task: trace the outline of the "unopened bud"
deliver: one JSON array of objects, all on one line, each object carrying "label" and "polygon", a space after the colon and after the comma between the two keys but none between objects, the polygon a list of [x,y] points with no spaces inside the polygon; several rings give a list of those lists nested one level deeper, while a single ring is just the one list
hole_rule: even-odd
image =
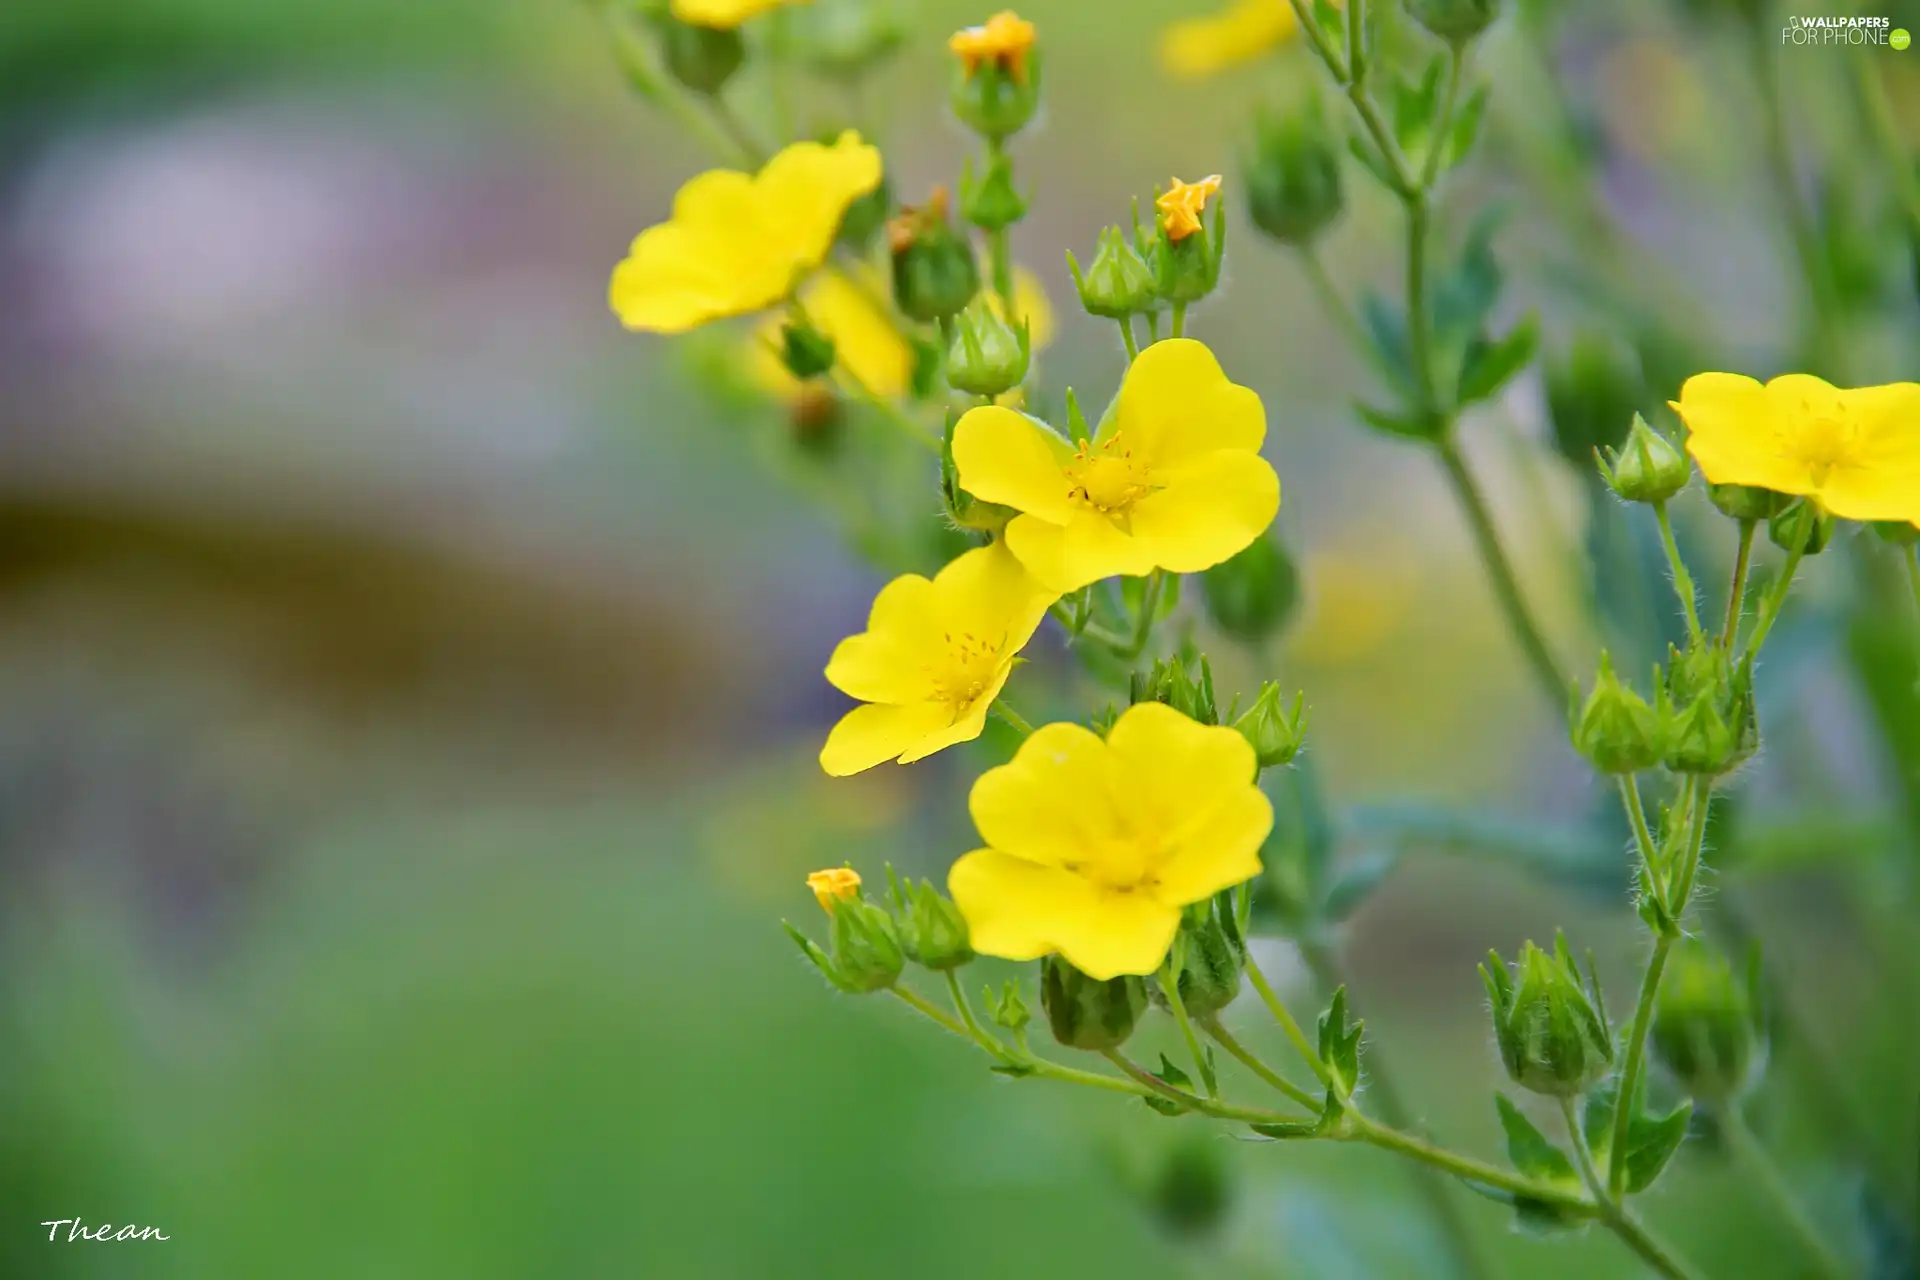
[{"label": "unopened bud", "polygon": [[1256,122],[1254,148],[1243,160],[1242,175],[1253,225],[1277,241],[1290,246],[1307,246],[1337,220],[1343,209],[1342,146],[1329,127],[1317,98],[1307,109],[1284,117],[1263,114]]},{"label": "unopened bud", "polygon": [[892,919],[886,911],[863,899],[859,876],[849,868],[835,868],[810,874],[806,881],[830,919],[830,949],[825,951],[788,923],[787,931],[806,955],[835,987],[850,994],[870,993],[892,987],[906,962]]},{"label": "unopened bud", "polygon": [[1771,540],[1784,550],[1805,555],[1817,555],[1831,542],[1836,526],[1834,517],[1808,498],[1801,498],[1779,510],[1769,521],[1768,532]]},{"label": "unopened bud", "polygon": [[1281,767],[1291,763],[1303,745],[1307,720],[1303,693],[1297,693],[1290,710],[1283,706],[1279,686],[1271,681],[1262,686],[1253,706],[1232,726],[1254,747],[1260,769]]},{"label": "unopened bud", "polygon": [[1177,655],[1169,659],[1157,660],[1150,672],[1133,672],[1129,688],[1132,703],[1159,702],[1170,706],[1196,722],[1214,726],[1218,720],[1210,662],[1203,655],[1191,669],[1183,657]]},{"label": "unopened bud", "polygon": [[1030,1011],[1021,994],[1018,983],[1009,979],[998,993],[988,988],[986,993],[990,1016],[997,1026],[1017,1034],[1022,1033],[1031,1020]]},{"label": "unopened bud", "polygon": [[947,380],[954,389],[972,396],[995,397],[1021,384],[1027,374],[1031,355],[1029,329],[1024,320],[1017,331],[1003,319],[986,294],[982,293],[957,317],[952,341],[947,354]]},{"label": "unopened bud", "polygon": [[1407,11],[1419,24],[1434,35],[1451,44],[1460,45],[1474,39],[1500,15],[1500,0],[1406,0]]},{"label": "unopened bud", "polygon": [[709,96],[718,94],[745,60],[745,44],[738,29],[720,29],[684,22],[663,13],[654,22],[662,62],[677,82],[693,92]]},{"label": "unopened bud", "polygon": [[1781,495],[1769,490],[1743,485],[1708,485],[1708,495],[1714,506],[1730,518],[1742,521],[1758,521],[1770,519],[1788,500]]},{"label": "unopened bud", "polygon": [[1508,1074],[1519,1085],[1537,1093],[1563,1097],[1577,1096],[1606,1075],[1613,1058],[1612,1036],[1596,1006],[1599,998],[1584,986],[1562,935],[1552,955],[1528,941],[1512,973],[1496,952],[1480,970],[1490,997],[1497,1043]]},{"label": "unopened bud", "polygon": [[1626,440],[1618,450],[1599,456],[1600,468],[1604,479],[1614,492],[1627,501],[1656,505],[1669,501],[1684,489],[1691,479],[1692,468],[1685,454],[1670,441],[1655,431],[1636,412]]},{"label": "unopened bud", "polygon": [[1647,397],[1643,379],[1632,353],[1607,332],[1596,331],[1577,334],[1564,357],[1547,361],[1545,376],[1548,411],[1556,452],[1574,467],[1587,475],[1597,450],[1617,448],[1625,441],[1639,405]]},{"label": "unopened bud", "polygon": [[808,65],[829,78],[848,82],[866,74],[892,55],[902,44],[907,31],[895,4],[867,0],[815,0],[790,12],[795,50]]},{"label": "unopened bud", "polygon": [[1627,775],[1651,768],[1662,759],[1663,734],[1661,718],[1652,704],[1617,678],[1609,654],[1603,651],[1592,692],[1572,716],[1571,736],[1574,747],[1603,774]]},{"label": "unopened bud", "polygon": [[1902,547],[1911,547],[1920,542],[1920,525],[1891,521],[1873,522],[1872,527],[1877,536],[1891,545]]},{"label": "unopened bud", "polygon": [[[1177,981],[1182,1006],[1190,1018],[1205,1019],[1227,1007],[1239,994],[1247,947],[1235,919],[1230,895],[1217,895],[1185,910],[1174,952],[1183,958]],[[1149,995],[1155,1004],[1165,1009],[1169,1003],[1161,985],[1162,977],[1150,988]]]},{"label": "unopened bud", "polygon": [[914,320],[929,323],[949,318],[963,310],[979,290],[980,280],[972,246],[949,225],[946,190],[937,188],[925,206],[906,209],[887,224],[895,300],[902,312]]},{"label": "unopened bud", "polygon": [[1219,629],[1235,640],[1252,645],[1267,640],[1280,631],[1293,615],[1299,598],[1298,570],[1277,537],[1270,534],[1255,539],[1242,551],[1203,573],[1201,583],[1208,615]]},{"label": "unopened bud", "polygon": [[1139,976],[1125,975],[1104,981],[1091,978],[1055,954],[1042,960],[1042,1002],[1054,1038],[1063,1046],[1095,1052],[1118,1048],[1127,1041],[1147,1003],[1144,981]]},{"label": "unopened bud", "polygon": [[1726,957],[1699,939],[1685,939],[1672,952],[1656,1005],[1651,1041],[1655,1057],[1687,1092],[1703,1100],[1722,1101],[1737,1098],[1756,1082],[1765,1056],[1756,995],[1749,980],[1739,977]]},{"label": "unopened bud", "polygon": [[1208,1237],[1218,1231],[1232,1207],[1234,1186],[1223,1143],[1204,1131],[1181,1127],[1146,1189],[1154,1220],[1175,1237],[1190,1241]]},{"label": "unopened bud", "polygon": [[956,969],[974,960],[968,927],[955,904],[927,881],[900,883],[893,879],[891,891],[897,933],[906,957],[930,970],[941,971]]},{"label": "unopened bud", "polygon": [[836,352],[833,340],[804,321],[792,321],[782,327],[781,360],[786,369],[797,379],[803,382],[827,374],[834,367]]},{"label": "unopened bud", "polygon": [[1118,228],[1108,227],[1100,235],[1092,264],[1083,272],[1073,254],[1068,252],[1068,261],[1083,308],[1090,314],[1110,319],[1123,319],[1154,310],[1158,302],[1153,273],[1138,251],[1126,239]]}]

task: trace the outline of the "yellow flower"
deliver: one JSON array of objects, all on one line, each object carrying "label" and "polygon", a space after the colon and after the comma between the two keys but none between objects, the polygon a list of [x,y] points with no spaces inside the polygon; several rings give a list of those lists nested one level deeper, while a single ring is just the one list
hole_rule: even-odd
[{"label": "yellow flower", "polygon": [[987,405],[969,411],[956,428],[953,449],[961,486],[975,497],[1020,511],[1006,527],[1006,543],[1037,581],[1062,594],[1113,575],[1143,576],[1158,568],[1186,574],[1210,568],[1244,549],[1272,523],[1280,498],[1278,477],[1258,452],[1265,436],[1264,409],[1255,392],[1228,381],[1208,347],[1192,339],[1172,339],[1147,347],[1129,369],[1113,409],[1089,443],[1077,448],[1041,423],[1008,409]]},{"label": "yellow flower", "polygon": [[[816,328],[835,343],[836,361],[869,390],[886,399],[907,395],[914,366],[914,352],[884,302],[888,286],[878,272],[862,271],[859,282],[831,272],[815,276],[801,291],[799,297]],[[748,359],[753,376],[770,394],[791,402],[802,399],[804,388],[785,367],[778,354],[782,318],[774,315],[758,326],[752,336]],[[1054,329],[1053,314],[1042,284],[1030,272],[1017,267],[1014,274],[1014,305],[1029,321],[1033,350],[1038,351],[1050,342]],[[1005,318],[996,295],[989,303]]]},{"label": "yellow flower", "polygon": [[1784,375],[1764,384],[1738,374],[1706,373],[1689,378],[1673,406],[1689,429],[1688,449],[1709,483],[1750,485],[1781,493],[1808,496],[1836,516],[1852,520],[1920,522],[1920,384],[1908,383],[1844,390],[1807,374]]},{"label": "yellow flower", "polygon": [[1201,18],[1176,22],[1164,31],[1161,42],[1161,61],[1170,74],[1185,78],[1201,78],[1260,57],[1295,36],[1299,24],[1288,0],[1235,0],[1229,8]]},{"label": "yellow flower", "polygon": [[673,0],[671,7],[672,17],[686,23],[721,30],[733,29],[765,12],[790,4],[808,3],[810,0]]},{"label": "yellow flower", "polygon": [[1124,712],[1104,740],[1076,724],[1052,724],[1035,731],[1008,765],[984,773],[971,791],[970,812],[987,847],[964,855],[950,870],[949,889],[967,923],[976,952],[1027,961],[1055,952],[1096,980],[1155,971],[1169,950],[1184,907],[1251,878],[1261,871],[1258,853],[1273,823],[1272,807],[1256,785],[1256,757],[1250,744],[1232,728],[1203,726],[1162,703],[1142,703]]},{"label": "yellow flower", "polygon": [[831,246],[847,206],[876,187],[881,179],[881,153],[848,130],[832,146],[806,141],[782,149],[755,176],[728,170],[709,171],[684,185],[675,198],[672,220],[644,231],[611,276],[611,307],[627,328],[677,334],[718,318],[755,312],[786,298],[801,276],[819,265]]},{"label": "yellow flower", "polygon": [[1185,183],[1177,178],[1170,179],[1170,188],[1155,200],[1168,241],[1178,242],[1202,229],[1202,219],[1208,199],[1218,191],[1222,183],[1221,175],[1211,175],[1195,183]]},{"label": "yellow flower", "polygon": [[979,737],[990,707],[1011,673],[1016,655],[1028,643],[1055,597],[1041,589],[1000,544],[962,554],[931,580],[914,574],[897,578],[880,592],[873,605],[867,631],[839,643],[824,673],[830,684],[866,704],[851,711],[834,727],[819,757],[823,770],[836,777],[858,773],[893,758],[908,764],[952,745]]},{"label": "yellow flower", "polygon": [[949,49],[960,57],[967,75],[972,76],[984,64],[992,63],[1006,70],[1016,83],[1025,83],[1028,53],[1035,43],[1036,31],[1034,24],[1021,19],[1010,10],[994,15],[985,25],[966,28],[954,34],[949,41]]},{"label": "yellow flower", "polygon": [[814,893],[822,909],[832,915],[836,901],[855,899],[862,882],[858,873],[848,866],[815,871],[807,876],[806,884]]}]

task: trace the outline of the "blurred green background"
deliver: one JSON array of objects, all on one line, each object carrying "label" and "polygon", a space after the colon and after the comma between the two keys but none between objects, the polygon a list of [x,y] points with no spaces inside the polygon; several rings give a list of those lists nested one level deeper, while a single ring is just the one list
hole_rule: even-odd
[{"label": "blurred green background", "polygon": [[[818,675],[835,639],[859,628],[878,579],[845,550],[769,404],[758,416],[711,392],[681,346],[622,333],[604,305],[610,267],[708,157],[625,87],[592,5],[554,1],[11,0],[0,8],[0,1174],[0,1275],[25,1277],[512,1277],[1431,1276],[1437,1247],[1405,1169],[1372,1150],[1247,1144],[1116,1101],[1003,1078],[897,1006],[830,995],[779,933],[778,917],[814,924],[802,876],[818,865],[891,861],[936,878],[967,843],[964,785],[1006,742],[831,784],[812,760],[841,703]],[[1408,855],[1340,937],[1370,1031],[1426,1125],[1451,1144],[1495,1157],[1497,1071],[1474,962],[1565,925],[1628,1005],[1640,953],[1617,840],[1586,861],[1587,776],[1521,669],[1429,459],[1355,427],[1349,403],[1368,381],[1293,263],[1239,224],[1225,294],[1194,318],[1233,376],[1264,394],[1286,495],[1279,526],[1304,568],[1304,615],[1268,668],[1222,659],[1228,689],[1272,674],[1309,692],[1315,766],[1357,834],[1346,852]],[[1828,556],[1768,672],[1780,731],[1758,771],[1755,840],[1709,901],[1760,923],[1817,1044],[1779,1047],[1757,1119],[1824,1224],[1900,1269],[1916,1210],[1913,820],[1920,717],[1896,687],[1911,611]],[[1544,44],[1504,21],[1481,59],[1496,94],[1484,152],[1447,187],[1449,208],[1506,203],[1507,311],[1538,310],[1553,361],[1581,327],[1617,319],[1584,291],[1589,244],[1556,210],[1599,200],[1636,248],[1641,284],[1713,365],[1763,375],[1786,366],[1798,305],[1785,234],[1768,208],[1751,90],[1725,31],[1682,6],[1633,3],[1556,15]],[[1154,60],[1158,28],[1204,7],[1165,0],[1031,0],[1049,59],[1045,126],[1015,148],[1040,197],[1014,242],[1061,314],[1047,384],[1108,390],[1122,363],[1109,326],[1075,316],[1063,259],[1169,174],[1231,173],[1253,104],[1290,101],[1315,72],[1298,49],[1203,84],[1169,81]],[[1468,422],[1465,437],[1559,648],[1587,669],[1598,643],[1580,561],[1605,510],[1554,454],[1538,370]],[[944,36],[985,6],[909,4],[910,43],[867,91],[903,198],[952,181],[968,143],[943,115]],[[1788,1243],[1702,1133],[1645,1212],[1716,1277],[1800,1275]],[[1916,346],[1911,248],[1869,179],[1831,236],[1861,261],[1856,381],[1912,376]],[[1836,51],[1782,60],[1798,132],[1841,190],[1871,164],[1851,124]],[[1528,1238],[1496,1204],[1472,1201],[1472,1222],[1516,1274],[1636,1275],[1610,1237]],[[1397,289],[1395,210],[1356,170],[1328,267],[1349,288]],[[158,1226],[167,1243],[48,1243],[45,1219]],[[1411,821],[1411,803],[1503,815],[1498,838]],[[1920,121],[1920,52],[1888,78],[1904,136]],[[1683,513],[1716,584],[1731,541],[1702,508]],[[1288,946],[1268,957],[1304,1009],[1316,994]],[[1218,1217],[1192,1198],[1192,1167],[1222,1171]],[[805,101],[823,123],[850,109],[826,91]],[[1565,138],[1590,148],[1566,180]]]}]

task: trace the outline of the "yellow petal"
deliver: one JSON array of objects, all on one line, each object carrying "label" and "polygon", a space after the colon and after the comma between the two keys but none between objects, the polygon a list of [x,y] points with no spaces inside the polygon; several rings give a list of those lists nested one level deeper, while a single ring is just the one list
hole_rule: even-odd
[{"label": "yellow petal", "polygon": [[1866,521],[1903,521],[1920,523],[1920,384],[1903,383],[1845,391],[1845,410],[1856,428],[1846,462],[1834,469],[1819,497],[1837,517]]},{"label": "yellow petal", "polygon": [[1141,892],[1122,893],[1103,889],[1069,872],[1027,861],[991,848],[963,855],[950,871],[947,887],[968,925],[973,948],[981,953],[1016,960],[1031,960],[1056,951],[1088,976],[1103,980],[1126,974],[1151,975],[1166,957],[1179,922],[1180,910]]},{"label": "yellow petal", "polygon": [[1265,412],[1257,393],[1229,381],[1210,349],[1194,339],[1174,339],[1155,343],[1139,354],[1124,378],[1110,428],[1101,432],[1102,439],[1117,430],[1134,456],[1143,458],[1150,466],[1176,468],[1218,449],[1259,451],[1265,436]]},{"label": "yellow petal", "polygon": [[1154,892],[1161,901],[1176,905],[1194,903],[1259,875],[1262,869],[1259,853],[1273,826],[1273,810],[1269,799],[1251,782],[1237,789],[1199,821],[1186,826],[1155,872],[1159,882]]},{"label": "yellow petal", "polygon": [[787,4],[805,3],[809,0],[673,0],[671,10],[674,17],[689,24],[724,30],[736,28],[744,22],[763,13]]},{"label": "yellow petal", "polygon": [[812,142],[793,143],[774,156],[761,171],[755,182],[766,216],[768,243],[762,251],[800,270],[816,266],[826,257],[849,204],[877,188],[883,172],[880,151],[862,141],[857,133],[848,129],[830,146]]},{"label": "yellow petal", "polygon": [[1229,727],[1204,725],[1165,704],[1150,702],[1133,706],[1119,717],[1105,740],[1116,765],[1116,794],[1126,805],[1138,828],[1173,834],[1199,821],[1240,791],[1256,791],[1257,759],[1253,748],[1240,733]]},{"label": "yellow petal", "polygon": [[1002,542],[963,553],[939,572],[934,584],[945,635],[968,632],[999,648],[1008,658],[1026,646],[1059,594],[1043,589]]},{"label": "yellow petal", "polygon": [[984,688],[980,696],[954,717],[951,707],[946,709],[951,723],[929,733],[899,755],[899,764],[910,764],[960,743],[977,739],[984,730],[986,720],[994,701],[999,695],[1011,673],[1011,663],[1000,668]]},{"label": "yellow petal", "polygon": [[969,797],[970,814],[984,841],[996,848],[1036,862],[1058,865],[1083,862],[1091,846],[1119,838],[1119,814],[1111,798],[1112,767],[1106,744],[1090,730],[1076,724],[1056,723],[1038,728],[1021,746],[1010,763],[987,771],[975,783]]},{"label": "yellow petal", "polygon": [[870,613],[867,631],[840,642],[824,672],[829,683],[861,701],[907,703],[930,697],[931,684],[926,671],[926,654],[937,646],[943,647],[943,623],[933,582],[918,575],[904,575],[890,582],[876,597]]},{"label": "yellow petal", "polygon": [[1077,511],[1064,526],[1050,523],[1037,516],[1021,515],[1009,522],[1005,535],[1007,545],[1035,579],[1059,594],[1066,594],[1110,576],[1145,576],[1157,566],[1152,544],[1123,533],[1112,521],[1091,511]]},{"label": "yellow petal", "polygon": [[1803,494],[1812,490],[1812,480],[1805,467],[1796,463],[1790,450],[1792,424],[1782,417],[1779,402],[1754,379],[1725,373],[1705,373],[1689,378],[1682,388],[1680,399],[1671,404],[1688,428],[1687,448],[1709,483],[1750,485],[1785,493]]},{"label": "yellow petal", "polygon": [[1228,8],[1210,16],[1174,23],[1164,31],[1161,44],[1162,63],[1172,75],[1190,78],[1203,77],[1261,56],[1290,36],[1297,29],[1297,20],[1286,0],[1238,0]]},{"label": "yellow petal", "polygon": [[[891,319],[873,302],[886,288],[875,272],[861,270],[856,274],[867,287],[836,271],[817,273],[801,291],[800,298],[815,328],[834,343],[836,360],[863,386],[886,399],[905,395],[910,386],[915,354]],[[787,370],[777,353],[784,318],[771,315],[749,338],[748,358],[754,378],[771,394],[786,400],[798,395],[802,384]]]},{"label": "yellow petal", "polygon": [[1190,573],[1213,567],[1247,547],[1273,523],[1280,500],[1280,484],[1274,469],[1258,454],[1220,450],[1171,475],[1157,476],[1166,486],[1133,504],[1130,530],[1137,541],[1148,546],[1156,565],[1175,572]]},{"label": "yellow petal", "polygon": [[945,706],[930,702],[907,705],[863,705],[850,711],[832,730],[819,758],[823,770],[831,776],[846,776],[860,772],[912,751],[927,738],[950,728],[951,714]]},{"label": "yellow petal", "polygon": [[1055,523],[1064,523],[1078,509],[1070,497],[1065,467],[1073,455],[1072,446],[1046,426],[1013,410],[997,406],[981,406],[968,411],[954,428],[953,453],[961,487],[976,498],[1035,514]]}]

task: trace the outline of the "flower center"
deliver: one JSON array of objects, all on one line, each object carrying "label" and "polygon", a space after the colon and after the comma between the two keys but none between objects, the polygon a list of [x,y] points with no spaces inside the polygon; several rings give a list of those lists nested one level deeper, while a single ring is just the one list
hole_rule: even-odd
[{"label": "flower center", "polygon": [[1815,486],[1825,486],[1832,471],[1844,463],[1852,449],[1855,432],[1854,424],[1839,416],[1821,416],[1814,418],[1797,436],[1790,448],[1794,460],[1808,471]]},{"label": "flower center", "polygon": [[984,640],[973,632],[945,632],[947,647],[945,664],[930,671],[935,701],[947,705],[957,721],[987,690],[1000,670],[1003,639]]},{"label": "flower center", "polygon": [[1133,458],[1130,449],[1125,446],[1118,432],[1098,446],[1082,445],[1066,468],[1070,499],[1084,504],[1101,515],[1124,516],[1134,502],[1153,491],[1147,469]]}]

